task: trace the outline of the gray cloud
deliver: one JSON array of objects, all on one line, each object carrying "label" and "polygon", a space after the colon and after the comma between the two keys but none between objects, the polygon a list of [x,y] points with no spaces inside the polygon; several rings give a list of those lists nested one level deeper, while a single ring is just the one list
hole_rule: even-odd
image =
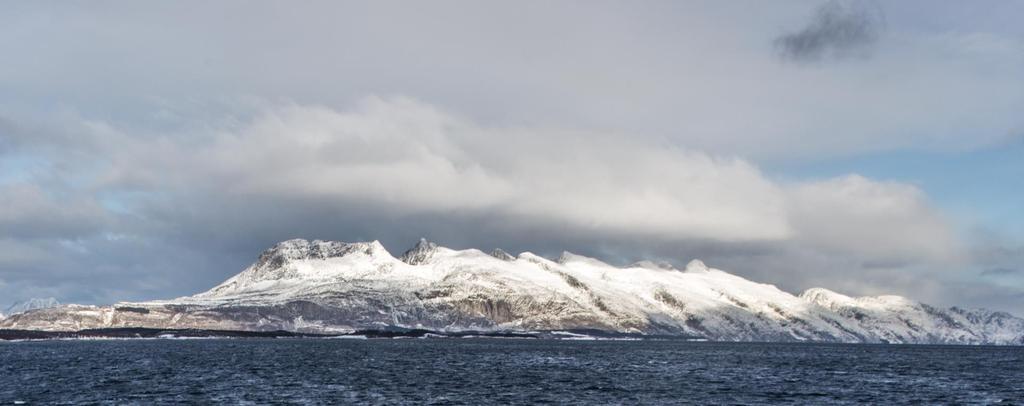
[{"label": "gray cloud", "polygon": [[[1024,245],[1013,245],[1013,239],[990,230],[975,231],[974,245],[971,249],[971,255],[974,261],[982,267],[981,276],[996,277],[1005,277],[1024,276],[1024,270],[1019,269],[1024,260]],[[1024,284],[1019,287],[1024,288]]]},{"label": "gray cloud", "polygon": [[782,58],[798,62],[811,62],[826,59],[839,59],[854,56],[869,56],[872,47],[880,37],[884,28],[884,18],[880,8],[875,3],[864,0],[852,0],[846,1],[830,0],[818,8],[806,26],[798,31],[782,35],[774,41]]},{"label": "gray cloud", "polygon": [[13,185],[0,185],[0,229],[4,230],[5,238],[34,238],[59,237],[67,239],[73,239],[102,230],[107,222],[112,219],[92,196],[66,196],[59,198],[50,195],[35,184],[15,184]]},{"label": "gray cloud", "polygon": [[[184,1],[169,5],[142,5],[115,1],[102,8],[55,8],[36,3],[7,8],[0,22],[0,52],[25,58],[6,58],[0,69],[0,113],[33,115],[43,123],[63,114],[114,120],[137,136],[194,120],[205,123],[233,115],[240,99],[286,100],[343,107],[368,94],[402,94],[456,111],[486,125],[543,125],[616,131],[715,154],[742,156],[755,161],[793,162],[914,146],[963,147],[985,145],[1024,125],[1019,113],[1024,95],[1019,35],[999,33],[979,37],[970,31],[920,32],[912,15],[886,35],[894,50],[844,71],[792,69],[766,53],[766,43],[808,11],[802,2],[659,2],[640,7],[624,2],[551,2],[540,8],[517,3],[447,1],[411,6],[387,2],[311,2],[301,7],[277,2],[251,1],[242,13],[235,4]],[[906,9],[941,8],[927,1],[900,2]],[[982,12],[965,4],[961,8]]]}]

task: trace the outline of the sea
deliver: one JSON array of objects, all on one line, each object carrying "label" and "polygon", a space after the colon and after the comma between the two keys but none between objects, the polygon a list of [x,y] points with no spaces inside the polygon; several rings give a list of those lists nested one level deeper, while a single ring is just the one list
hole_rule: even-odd
[{"label": "sea", "polygon": [[386,339],[289,339],[196,339],[84,340],[0,342],[0,404],[313,404],[454,404],[477,405],[532,404],[880,404],[1024,404],[1024,347],[831,344],[733,343],[674,341],[588,341],[478,338]]}]

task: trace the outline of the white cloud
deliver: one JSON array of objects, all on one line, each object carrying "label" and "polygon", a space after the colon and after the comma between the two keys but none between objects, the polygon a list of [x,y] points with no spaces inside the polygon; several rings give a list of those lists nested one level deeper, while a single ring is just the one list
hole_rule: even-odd
[{"label": "white cloud", "polygon": [[834,179],[797,185],[791,191],[790,199],[791,221],[803,244],[830,252],[847,253],[871,261],[895,263],[957,259],[962,253],[949,225],[941,215],[929,205],[923,193],[911,185],[893,182],[877,182],[854,174]]},{"label": "white cloud", "polygon": [[267,109],[248,122],[211,129],[203,135],[134,138],[130,148],[112,126],[91,124],[95,137],[111,139],[109,171],[101,176],[106,186],[147,184],[136,179],[147,178],[154,189],[179,194],[182,200],[195,193],[216,193],[239,199],[306,201],[319,205],[363,204],[394,215],[438,214],[450,216],[484,216],[505,221],[510,229],[519,226],[622,238],[651,238],[673,241],[699,239],[729,242],[758,241],[799,241],[826,251],[860,257],[867,261],[914,261],[947,258],[956,246],[948,226],[917,189],[907,184],[877,182],[857,176],[805,183],[781,184],[764,176],[755,165],[736,157],[718,157],[619,134],[545,129],[484,127],[429,105],[406,98],[369,98],[348,112],[320,106],[287,104]]},{"label": "white cloud", "polygon": [[[55,231],[0,246],[0,258],[8,257],[8,276],[15,275],[14,286],[28,286],[40,280],[79,280],[86,274],[99,274],[136,286],[132,298],[141,299],[157,285],[187,295],[239,270],[262,247],[287,238],[381,239],[401,247],[419,235],[438,237],[466,248],[581,249],[626,260],[652,256],[679,261],[700,257],[719,267],[796,291],[813,286],[829,286],[853,294],[897,293],[954,304],[948,283],[937,277],[959,264],[961,247],[948,223],[919,189],[909,184],[874,180],[855,175],[808,181],[777,181],[765,175],[752,163],[741,158],[716,156],[624,134],[543,128],[485,126],[414,99],[371,97],[349,109],[291,103],[266,103],[239,118],[217,119],[159,133],[136,133],[119,123],[75,118],[55,124],[54,136],[23,137],[14,153],[31,149],[38,159],[61,165],[41,165],[57,172],[34,181],[54,176],[76,182],[34,185],[24,192],[6,194],[7,224],[38,224]],[[13,252],[14,243],[52,254],[52,260],[31,262]],[[63,240],[73,228],[88,255],[65,246]],[[103,288],[89,297],[117,299],[114,289]],[[924,293],[914,278],[934,279],[933,287]],[[155,271],[152,258],[173,258]],[[74,198],[54,201],[41,191],[44,185],[51,195]],[[148,254],[131,255],[141,243]]]}]

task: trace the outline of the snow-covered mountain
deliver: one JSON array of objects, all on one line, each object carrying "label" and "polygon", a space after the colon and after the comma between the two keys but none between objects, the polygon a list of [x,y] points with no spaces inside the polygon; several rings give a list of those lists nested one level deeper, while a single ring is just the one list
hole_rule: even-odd
[{"label": "snow-covered mountain", "polygon": [[683,269],[644,261],[623,268],[566,252],[554,261],[527,252],[514,256],[503,251],[451,250],[423,240],[396,259],[378,242],[344,242],[289,240],[268,249],[247,269],[208,291],[179,299],[113,305],[104,307],[71,305],[25,312],[0,321],[0,328],[67,330],[103,327],[137,327],[332,332],[399,327],[452,331],[465,330],[545,330],[594,329],[623,332],[684,335],[717,340],[881,342],[904,343],[1024,344],[1024,320],[1005,313],[984,310],[942,309],[895,296],[853,298],[821,288],[810,289],[798,296],[709,267],[695,259]]},{"label": "snow-covered mountain", "polygon": [[14,315],[26,312],[32,310],[50,308],[60,306],[60,302],[51,297],[49,298],[33,298],[20,302],[15,303],[8,307],[4,312],[0,313],[0,319]]}]

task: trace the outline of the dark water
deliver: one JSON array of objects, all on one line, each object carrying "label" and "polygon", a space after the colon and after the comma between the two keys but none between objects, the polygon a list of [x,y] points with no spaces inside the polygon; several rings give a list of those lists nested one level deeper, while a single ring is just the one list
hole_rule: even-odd
[{"label": "dark water", "polygon": [[348,403],[473,404],[579,403],[583,404],[776,403],[818,404],[845,403],[902,404],[995,403],[1024,404],[1024,347],[993,347],[767,344],[671,342],[557,341],[486,339],[326,340],[313,339],[183,340],[0,342],[0,404],[102,403],[133,404],[194,403],[281,403],[326,404]]}]

